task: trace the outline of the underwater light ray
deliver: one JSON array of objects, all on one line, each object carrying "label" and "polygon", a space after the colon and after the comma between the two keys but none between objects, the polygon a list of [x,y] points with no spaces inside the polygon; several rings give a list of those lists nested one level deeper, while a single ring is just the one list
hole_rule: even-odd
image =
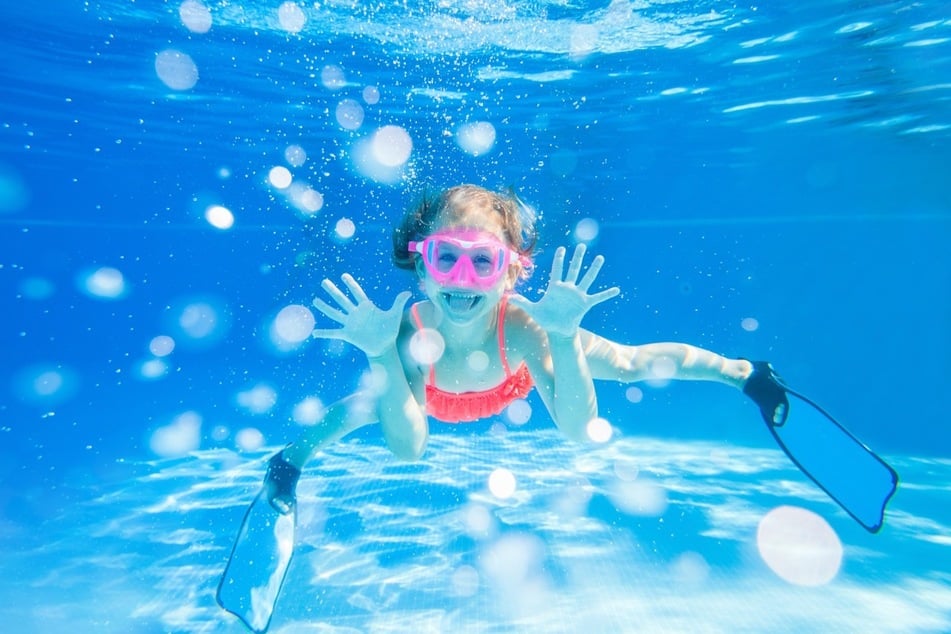
[{"label": "underwater light ray", "polygon": [[616,229],[662,228],[758,225],[807,224],[889,222],[951,222],[951,214],[931,213],[893,214],[867,214],[843,215],[811,214],[805,215],[754,216],[750,217],[732,216],[697,218],[647,218],[634,220],[604,221],[601,228]]},{"label": "underwater light ray", "polygon": [[[81,229],[100,231],[184,231],[193,232],[200,231],[208,233],[207,225],[159,222],[144,222],[136,224],[126,223],[106,223],[94,221],[70,220],[58,220],[16,217],[6,217],[0,216],[0,226],[10,226],[25,229],[41,228],[64,229],[70,230]],[[272,233],[276,231],[296,232],[302,230],[302,225],[283,225],[269,223],[252,225],[235,225],[228,230],[234,232],[259,232]]]},{"label": "underwater light ray", "polygon": [[[758,225],[777,225],[802,223],[815,224],[885,222],[933,222],[942,223],[951,221],[951,214],[933,213],[881,214],[868,213],[851,215],[828,215],[824,214],[761,216],[733,216],[686,218],[647,218],[632,220],[609,220],[600,222],[601,229],[634,229]],[[139,224],[109,223],[87,221],[0,217],[0,226],[15,226],[27,229],[36,228],[147,231],[151,230],[180,231],[207,231],[204,226],[180,223],[143,223]],[[270,233],[277,231],[295,232],[306,230],[304,224],[292,225],[263,223],[252,225],[237,225],[231,228],[231,232]],[[379,223],[361,222],[361,228],[367,232],[388,232],[392,226]]]}]

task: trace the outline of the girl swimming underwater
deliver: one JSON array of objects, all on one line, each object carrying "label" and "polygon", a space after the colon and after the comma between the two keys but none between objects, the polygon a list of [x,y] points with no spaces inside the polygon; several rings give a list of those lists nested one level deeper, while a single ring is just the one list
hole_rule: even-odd
[{"label": "girl swimming underwater", "polygon": [[659,359],[673,369],[672,379],[715,381],[741,389],[757,403],[766,421],[782,425],[788,406],[784,390],[777,384],[769,364],[729,358],[684,343],[620,344],[579,327],[583,318],[593,307],[618,295],[618,287],[591,292],[605,259],[598,254],[584,271],[585,245],[578,244],[565,267],[566,249],[556,249],[546,289],[536,303],[514,292],[517,281],[530,273],[536,237],[532,215],[515,197],[464,184],[424,199],[406,214],[394,233],[394,261],[398,267],[414,270],[426,299],[405,309],[411,293],[402,291],[386,311],[372,302],[352,275],[341,277],[348,294],[328,279],[321,284],[332,303],[317,299],[314,304],[323,315],[340,324],[339,328],[314,330],[314,336],[347,341],[367,354],[373,385],[331,405],[321,420],[270,460],[264,483],[270,502],[280,513],[289,513],[295,505],[295,491],[301,468],[318,449],[358,428],[378,421],[389,449],[400,459],[415,460],[423,455],[428,437],[430,417],[450,424],[498,415],[513,401],[536,389],[556,426],[571,440],[587,441],[587,425],[599,415],[594,380],[634,382],[652,378],[651,369]]},{"label": "girl swimming underwater", "polygon": [[[313,331],[316,336],[347,341],[365,352],[371,371],[365,388],[330,406],[321,421],[269,460],[263,487],[247,511],[216,593],[218,603],[257,632],[266,631],[294,549],[296,486],[303,466],[318,449],[364,425],[379,422],[389,449],[400,458],[414,461],[423,455],[428,440],[429,418],[452,424],[494,416],[535,388],[555,424],[570,439],[586,442],[589,424],[599,415],[594,380],[632,382],[653,378],[652,368],[662,362],[665,378],[713,381],[739,388],[756,403],[774,439],[796,465],[866,529],[876,533],[883,525],[885,506],[896,490],[899,474],[815,403],[784,384],[767,363],[732,359],[683,343],[656,343],[634,346],[615,342],[579,327],[587,311],[619,294],[617,287],[592,292],[604,259],[599,255],[584,269],[585,245],[577,246],[566,265],[566,249],[556,249],[546,288],[536,303],[514,292],[516,282],[530,271],[535,235],[531,216],[516,198],[465,184],[424,200],[407,214],[394,233],[394,260],[397,266],[414,270],[426,299],[407,308],[410,292],[400,293],[386,311],[373,303],[352,275],[342,275],[345,291],[327,279],[321,284],[331,301],[314,300],[318,310],[341,327]],[[786,434],[791,398],[798,411],[792,434]]]}]

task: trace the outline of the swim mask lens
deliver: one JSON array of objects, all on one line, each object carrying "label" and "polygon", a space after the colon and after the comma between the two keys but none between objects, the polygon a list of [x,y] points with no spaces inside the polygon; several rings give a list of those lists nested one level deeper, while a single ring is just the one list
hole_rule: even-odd
[{"label": "swim mask lens", "polygon": [[513,258],[520,260],[521,256],[491,234],[475,231],[447,231],[430,235],[423,240],[409,242],[408,251],[420,254],[427,270],[437,284],[448,286],[455,286],[485,290],[494,285],[504,274]]}]

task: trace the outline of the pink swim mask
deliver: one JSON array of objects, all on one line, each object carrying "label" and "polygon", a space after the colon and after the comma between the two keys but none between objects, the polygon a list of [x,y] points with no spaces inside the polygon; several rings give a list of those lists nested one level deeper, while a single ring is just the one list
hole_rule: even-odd
[{"label": "pink swim mask", "polygon": [[427,270],[435,282],[444,286],[451,286],[481,290],[488,290],[504,275],[512,261],[524,262],[525,258],[509,247],[491,233],[472,230],[448,230],[435,233],[420,241],[410,241],[407,250],[420,254]]}]

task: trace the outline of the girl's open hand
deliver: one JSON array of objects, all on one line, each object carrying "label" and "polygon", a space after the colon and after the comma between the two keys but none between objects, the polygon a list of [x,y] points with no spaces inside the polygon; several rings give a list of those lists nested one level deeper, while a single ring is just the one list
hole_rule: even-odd
[{"label": "girl's open hand", "polygon": [[592,294],[588,293],[604,262],[603,256],[597,255],[582,278],[578,280],[582,267],[582,263],[586,250],[585,244],[581,243],[576,248],[566,271],[564,271],[565,247],[559,247],[555,252],[548,286],[544,294],[538,302],[532,302],[521,296],[514,295],[511,300],[526,311],[535,322],[550,335],[574,336],[584,315],[594,306],[618,295],[621,291],[617,286]]},{"label": "girl's open hand", "polygon": [[321,285],[339,307],[337,309],[319,298],[314,299],[313,304],[322,314],[341,324],[342,328],[326,329],[314,329],[313,336],[323,338],[343,340],[359,348],[369,357],[380,356],[390,347],[395,345],[401,322],[404,306],[412,294],[407,291],[400,293],[389,310],[382,310],[369,299],[361,287],[351,275],[345,273],[341,278],[353,297],[353,301],[329,279],[324,280]]}]

